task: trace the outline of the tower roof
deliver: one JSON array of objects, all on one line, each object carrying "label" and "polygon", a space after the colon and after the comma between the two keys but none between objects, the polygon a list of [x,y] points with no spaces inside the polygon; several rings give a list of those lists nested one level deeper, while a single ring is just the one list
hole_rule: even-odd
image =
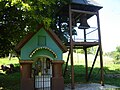
[{"label": "tower roof", "polygon": [[102,6],[93,0],[71,0],[70,2],[72,9],[78,10],[82,10],[87,11],[96,12],[102,8]]},{"label": "tower roof", "polygon": [[[73,12],[72,15],[73,17],[72,18],[76,17],[80,17],[85,14],[84,12],[90,12],[93,14],[89,14],[89,13],[86,15],[87,19],[88,19],[95,15],[97,11],[98,12],[101,8],[104,8],[102,6],[95,1],[93,0],[70,0],[69,4],[66,4],[62,6],[61,7],[58,11],[57,15],[61,17],[62,19],[63,17],[63,21],[61,18],[61,22],[67,20],[68,17],[69,19],[69,5],[71,5],[71,11]],[[80,12],[76,12],[77,11],[78,11]],[[83,12],[81,13],[82,10]]]},{"label": "tower roof", "polygon": [[87,5],[91,5],[99,7],[101,7],[103,6],[99,6],[101,5],[96,2],[97,1],[92,0],[71,0],[71,3],[80,4]]}]

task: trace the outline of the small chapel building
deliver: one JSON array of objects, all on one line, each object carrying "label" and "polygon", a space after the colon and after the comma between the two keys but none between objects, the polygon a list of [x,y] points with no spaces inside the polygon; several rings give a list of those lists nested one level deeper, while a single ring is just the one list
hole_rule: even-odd
[{"label": "small chapel building", "polygon": [[66,47],[58,37],[52,30],[46,30],[43,25],[40,25],[38,30],[35,32],[30,33],[23,38],[24,39],[20,41],[16,47],[15,46],[16,51],[20,53],[20,58],[19,63],[20,61],[21,79],[21,90],[64,90],[64,80],[62,74],[62,65],[64,62],[62,56],[63,53],[67,51],[67,49]]}]

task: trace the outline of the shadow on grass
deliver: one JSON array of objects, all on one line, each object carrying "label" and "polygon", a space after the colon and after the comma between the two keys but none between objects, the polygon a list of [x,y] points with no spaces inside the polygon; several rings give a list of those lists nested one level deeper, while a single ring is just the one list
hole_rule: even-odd
[{"label": "shadow on grass", "polygon": [[14,67],[15,65],[15,71],[14,72],[9,74],[5,74],[1,72],[0,75],[0,90],[20,90],[20,71],[19,73],[20,69],[19,71],[20,67],[19,69],[19,64],[15,64]]},{"label": "shadow on grass", "polygon": [[[116,74],[120,75],[120,70],[109,70],[108,67],[104,67],[104,83],[106,84],[118,86],[120,87],[120,77],[109,77],[110,73],[111,75],[115,74],[118,75]],[[85,77],[86,76],[85,71],[86,73],[85,68],[85,66],[83,65],[74,65],[74,77],[75,83],[87,83]],[[88,83],[100,83],[100,70],[101,72],[100,68],[95,67],[92,72],[90,79]],[[68,68],[64,77],[64,82],[66,83],[70,83],[71,81],[71,66],[68,66]],[[88,67],[88,74],[90,71],[91,67]],[[63,69],[64,71],[64,67],[63,65]]]}]

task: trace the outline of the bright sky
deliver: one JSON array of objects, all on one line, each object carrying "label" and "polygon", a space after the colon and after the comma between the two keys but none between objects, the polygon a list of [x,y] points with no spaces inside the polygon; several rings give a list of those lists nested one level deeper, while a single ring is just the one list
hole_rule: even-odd
[{"label": "bright sky", "polygon": [[106,52],[112,51],[115,50],[116,47],[119,46],[120,46],[120,9],[119,11],[120,7],[120,0],[94,0],[96,1],[102,6],[104,7],[100,10],[100,22],[102,41],[103,51]]}]

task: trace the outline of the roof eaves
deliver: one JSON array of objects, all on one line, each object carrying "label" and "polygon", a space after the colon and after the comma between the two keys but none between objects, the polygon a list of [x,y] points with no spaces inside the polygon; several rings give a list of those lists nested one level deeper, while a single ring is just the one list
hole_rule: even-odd
[{"label": "roof eaves", "polygon": [[27,34],[15,47],[15,49],[16,51],[20,51],[23,46],[35,35],[38,31],[39,30],[44,26],[43,24],[39,24],[36,29],[36,32],[32,32]]},{"label": "roof eaves", "polygon": [[15,48],[16,51],[20,51],[20,50],[32,37],[35,33],[36,32],[33,32],[29,33],[16,45]]}]

